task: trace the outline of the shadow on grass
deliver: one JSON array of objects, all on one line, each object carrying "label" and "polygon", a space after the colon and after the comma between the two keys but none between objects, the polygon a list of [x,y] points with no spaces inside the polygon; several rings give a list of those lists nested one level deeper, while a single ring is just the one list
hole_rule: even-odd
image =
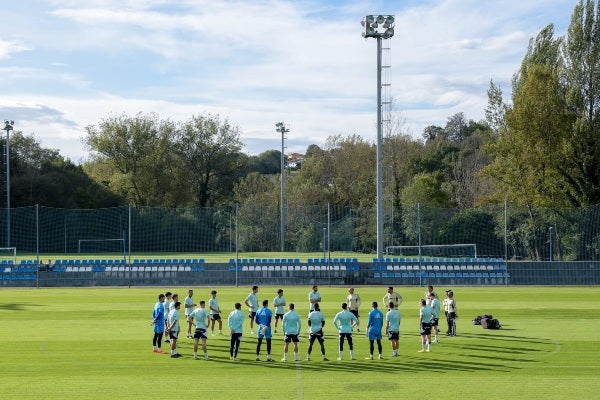
[{"label": "shadow on grass", "polygon": [[0,304],[0,310],[11,311],[23,311],[27,309],[27,305],[26,304],[18,303],[9,303],[7,304]]},{"label": "shadow on grass", "polygon": [[[332,340],[326,342],[328,361],[322,361],[319,346],[314,346],[311,361],[305,360],[308,341],[300,341],[300,356],[302,360],[298,362],[293,361],[293,351],[288,352],[288,361],[284,363],[281,359],[283,345],[280,339],[273,340],[272,351],[274,362],[266,362],[266,342],[261,345],[260,361],[255,361],[256,338],[244,338],[238,357],[240,361],[229,360],[229,341],[209,341],[208,345],[211,362],[231,364],[254,368],[266,368],[274,370],[300,370],[317,372],[332,371],[344,371],[350,374],[359,374],[365,371],[379,372],[385,374],[432,372],[447,373],[457,371],[467,372],[484,371],[507,372],[520,370],[527,364],[539,362],[538,356],[546,351],[540,346],[553,346],[552,340],[508,334],[504,330],[493,333],[487,332],[480,334],[465,334],[455,338],[441,338],[441,343],[432,345],[432,353],[416,353],[420,345],[416,344],[413,348],[401,347],[399,357],[390,357],[388,347],[384,347],[384,359],[365,360],[365,354],[355,354],[356,360],[350,360],[346,345],[343,360],[338,361],[337,342]],[[186,351],[193,344],[183,342],[182,347]],[[515,342],[521,343],[517,347]]]}]

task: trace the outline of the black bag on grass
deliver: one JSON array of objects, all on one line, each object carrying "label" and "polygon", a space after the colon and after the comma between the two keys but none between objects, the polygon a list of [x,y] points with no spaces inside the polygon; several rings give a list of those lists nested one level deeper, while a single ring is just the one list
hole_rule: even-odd
[{"label": "black bag on grass", "polygon": [[472,321],[473,325],[481,325],[482,318],[483,319],[492,319],[493,317],[494,316],[487,314],[483,314],[485,315],[480,315],[473,319]]},{"label": "black bag on grass", "polygon": [[491,318],[482,318],[481,321],[481,325],[483,329],[500,329],[501,325],[497,319]]}]

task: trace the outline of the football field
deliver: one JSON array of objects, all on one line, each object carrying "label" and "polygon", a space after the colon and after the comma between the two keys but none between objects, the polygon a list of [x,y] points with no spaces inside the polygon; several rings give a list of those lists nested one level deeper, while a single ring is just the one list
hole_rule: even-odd
[{"label": "football field", "polygon": [[[440,342],[432,344],[431,353],[418,353],[420,342],[418,329],[419,301],[424,295],[424,288],[395,288],[403,297],[399,356],[392,359],[389,340],[382,338],[384,360],[367,360],[369,344],[364,332],[371,301],[377,301],[385,315],[382,303],[386,287],[355,287],[361,298],[361,332],[354,332],[355,360],[349,360],[346,342],[344,360],[337,361],[337,337],[332,321],[347,295],[347,288],[320,286],[321,308],[327,320],[325,327],[327,356],[330,361],[321,361],[318,343],[313,349],[311,362],[305,360],[308,343],[306,320],[310,287],[283,287],[287,303],[294,303],[303,323],[300,347],[300,362],[282,362],[283,342],[280,328],[273,338],[273,363],[265,362],[266,346],[263,341],[260,361],[255,361],[256,336],[250,335],[249,323],[246,319],[239,361],[229,361],[229,341],[226,320],[235,302],[243,303],[250,287],[215,287],[224,320],[224,335],[208,336],[209,360],[193,360],[192,340],[180,334],[179,359],[169,358],[167,344],[163,344],[166,354],[152,353],[151,313],[158,295],[168,290],[178,294],[182,303],[189,289],[194,289],[194,301],[208,300],[211,287],[0,289],[0,354],[1,360],[0,399],[196,399],[367,399],[395,397],[405,399],[443,398],[464,399],[539,399],[598,398],[600,392],[599,289],[595,287],[453,287],[458,310],[457,337],[447,337],[444,316],[440,318]],[[499,330],[485,330],[470,321],[479,314],[493,314],[504,326]],[[271,306],[278,287],[260,286],[258,300],[268,299]],[[443,301],[445,287],[438,287],[436,291]]]}]

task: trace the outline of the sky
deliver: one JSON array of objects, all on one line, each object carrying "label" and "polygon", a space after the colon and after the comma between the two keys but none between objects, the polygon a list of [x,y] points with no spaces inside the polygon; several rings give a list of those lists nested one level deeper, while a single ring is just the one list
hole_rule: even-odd
[{"label": "sky", "polygon": [[467,119],[483,120],[490,80],[499,85],[508,101],[511,77],[518,70],[531,38],[551,22],[558,37],[565,34],[577,0],[397,0],[393,1],[317,0],[24,0],[3,2],[3,22],[0,32],[0,120],[14,120],[14,130],[35,138],[44,147],[59,150],[61,155],[78,164],[90,159],[90,151],[84,146],[85,128],[115,116],[156,113],[160,118],[183,123],[196,115],[219,116],[239,128],[244,153],[254,155],[270,149],[281,150],[281,136],[274,124],[282,121],[289,130],[285,140],[285,153],[304,152],[311,143],[325,148],[327,137],[356,135],[375,143],[377,135],[377,39],[363,39],[361,21],[367,15],[395,15],[395,35],[384,43],[384,62],[391,65],[385,74],[396,118],[402,121],[402,132],[421,139],[423,128],[429,125],[444,126],[449,117],[462,111]]}]

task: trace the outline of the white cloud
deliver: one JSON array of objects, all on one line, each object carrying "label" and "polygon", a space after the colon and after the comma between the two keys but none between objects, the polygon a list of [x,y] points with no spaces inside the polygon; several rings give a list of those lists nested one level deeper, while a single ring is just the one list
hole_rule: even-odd
[{"label": "white cloud", "polygon": [[[557,1],[491,1],[457,0],[398,2],[394,1],[363,2],[344,0],[332,2],[259,0],[245,1],[87,0],[42,1],[37,9],[19,9],[16,4],[11,12],[23,21],[12,28],[10,35],[0,33],[0,58],[7,60],[0,71],[0,117],[15,119],[15,129],[34,133],[46,147],[60,147],[61,153],[77,161],[86,155],[80,142],[85,127],[115,113],[157,112],[161,117],[183,121],[198,113],[219,114],[240,127],[247,151],[254,153],[281,146],[274,125],[279,120],[289,124],[288,151],[303,151],[310,142],[322,145],[330,134],[359,134],[371,141],[375,136],[376,43],[360,37],[360,20],[368,13],[384,12],[396,15],[396,34],[391,41],[391,94],[406,123],[406,128],[419,138],[424,125],[444,125],[448,117],[459,111],[474,120],[482,119],[489,82],[492,78],[507,91],[510,78],[518,68],[529,39],[551,21],[566,27],[573,6]],[[7,114],[19,110],[24,120]]]}]

